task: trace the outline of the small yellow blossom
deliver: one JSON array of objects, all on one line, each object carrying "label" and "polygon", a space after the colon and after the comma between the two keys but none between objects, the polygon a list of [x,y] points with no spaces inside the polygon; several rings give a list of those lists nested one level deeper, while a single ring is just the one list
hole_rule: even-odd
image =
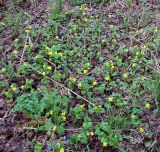
[{"label": "small yellow blossom", "polygon": [[83,70],[83,73],[86,74],[87,74],[88,70]]},{"label": "small yellow blossom", "polygon": [[18,88],[14,87],[11,89],[15,92],[17,89]]},{"label": "small yellow blossom", "polygon": [[87,22],[89,20],[86,18],[84,18],[84,21]]},{"label": "small yellow blossom", "polygon": [[61,53],[58,53],[62,58],[63,54]]},{"label": "small yellow blossom", "polygon": [[29,48],[29,45],[25,44],[27,45],[24,45],[24,48]]},{"label": "small yellow blossom", "polygon": [[64,112],[62,112],[62,119],[65,120],[66,120],[66,113]]},{"label": "small yellow blossom", "polygon": [[146,103],[145,107],[148,109],[150,109],[151,106],[150,103]]},{"label": "small yellow blossom", "polygon": [[20,40],[17,38],[13,41],[18,42]]},{"label": "small yellow blossom", "polygon": [[88,9],[88,7],[85,7],[84,10],[87,11]]},{"label": "small yellow blossom", "polygon": [[26,33],[30,33],[30,30],[28,29],[25,30]]},{"label": "small yellow blossom", "polygon": [[90,135],[93,136],[94,134],[94,132],[90,132]]},{"label": "small yellow blossom", "polygon": [[49,114],[52,115],[53,115],[53,111],[50,111]]},{"label": "small yellow blossom", "polygon": [[52,70],[52,67],[50,66],[48,66],[48,70]]},{"label": "small yellow blossom", "polygon": [[136,63],[133,63],[132,66],[133,68],[136,67]]},{"label": "small yellow blossom", "polygon": [[113,25],[110,25],[110,29],[113,29]]},{"label": "small yellow blossom", "polygon": [[124,73],[123,76],[124,79],[127,79],[128,78],[128,74],[126,73]]},{"label": "small yellow blossom", "polygon": [[139,130],[140,133],[143,133],[144,132],[144,128],[140,127]]},{"label": "small yellow blossom", "polygon": [[81,88],[82,84],[80,83],[78,83],[78,88]]},{"label": "small yellow blossom", "polygon": [[131,116],[132,119],[135,119],[136,116],[133,114]]},{"label": "small yellow blossom", "polygon": [[109,12],[108,17],[111,18],[112,16],[111,12],[110,14]]},{"label": "small yellow blossom", "polygon": [[112,102],[113,101],[113,97],[110,97],[109,96],[108,101]]},{"label": "small yellow blossom", "polygon": [[90,64],[90,63],[86,63],[86,64],[89,68]]},{"label": "small yellow blossom", "polygon": [[98,108],[102,108],[102,105],[98,105]]},{"label": "small yellow blossom", "polygon": [[84,13],[83,11],[82,15],[86,15],[85,11]]},{"label": "small yellow blossom", "polygon": [[72,77],[69,78],[69,79],[72,83],[76,82],[76,78]]},{"label": "small yellow blossom", "polygon": [[111,70],[114,70],[115,68],[115,66],[113,64],[111,67]]},{"label": "small yellow blossom", "polygon": [[107,75],[105,78],[106,81],[109,81],[110,79],[109,75],[108,77]]},{"label": "small yellow blossom", "polygon": [[58,54],[57,50],[55,53],[54,51],[54,54]]},{"label": "small yellow blossom", "polygon": [[13,52],[14,55],[17,55],[18,52],[15,50]]},{"label": "small yellow blossom", "polygon": [[57,128],[55,124],[53,127],[53,131],[56,131],[56,127]]},{"label": "small yellow blossom", "polygon": [[103,147],[105,147],[109,144],[106,142],[105,142],[103,143]]},{"label": "small yellow blossom", "polygon": [[23,84],[21,87],[22,91],[24,88]]},{"label": "small yellow blossom", "polygon": [[46,76],[46,73],[44,72],[41,73],[43,74],[41,75]]},{"label": "small yellow blossom", "polygon": [[49,51],[51,49],[47,46],[46,45],[45,50]]},{"label": "small yellow blossom", "polygon": [[53,53],[50,51],[49,50],[48,55],[52,56]]},{"label": "small yellow blossom", "polygon": [[57,36],[54,37],[57,39],[59,39],[59,37]]},{"label": "small yellow blossom", "polygon": [[64,148],[61,148],[59,152],[64,152]]},{"label": "small yellow blossom", "polygon": [[79,107],[84,108],[85,106],[85,104],[81,104],[80,106],[79,104]]},{"label": "small yellow blossom", "polygon": [[145,45],[142,47],[145,49],[148,47]]},{"label": "small yellow blossom", "polygon": [[41,142],[37,142],[38,145],[42,145],[42,143]]},{"label": "small yellow blossom", "polygon": [[157,27],[156,29],[155,27],[154,32],[157,33],[158,31]]},{"label": "small yellow blossom", "polygon": [[98,83],[94,81],[92,84],[93,84],[94,86]]},{"label": "small yellow blossom", "polygon": [[80,6],[80,10],[83,10],[82,6],[81,8]]},{"label": "small yellow blossom", "polygon": [[45,66],[47,65],[43,65],[43,68],[47,67]]}]

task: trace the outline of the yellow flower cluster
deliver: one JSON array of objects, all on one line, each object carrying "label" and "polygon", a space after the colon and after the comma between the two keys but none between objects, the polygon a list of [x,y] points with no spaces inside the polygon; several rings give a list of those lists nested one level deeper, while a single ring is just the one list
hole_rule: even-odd
[{"label": "yellow flower cluster", "polygon": [[62,118],[65,122],[66,118],[66,114],[67,113],[63,112],[62,112],[61,116],[62,114]]},{"label": "yellow flower cluster", "polygon": [[110,102],[114,101],[113,100],[113,97],[109,97],[108,100]]}]

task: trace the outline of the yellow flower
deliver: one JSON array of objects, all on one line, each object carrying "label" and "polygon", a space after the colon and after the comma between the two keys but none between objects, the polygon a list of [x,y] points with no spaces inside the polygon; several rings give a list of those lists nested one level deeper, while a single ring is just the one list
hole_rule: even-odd
[{"label": "yellow flower", "polygon": [[105,147],[109,144],[106,142],[105,142],[103,143],[103,147]]},{"label": "yellow flower", "polygon": [[102,106],[103,105],[98,105],[98,108],[101,108]]},{"label": "yellow flower", "polygon": [[52,67],[50,66],[48,66],[48,70],[52,70]]},{"label": "yellow flower", "polygon": [[131,116],[132,119],[135,119],[135,115],[133,113]]},{"label": "yellow flower", "polygon": [[109,81],[110,79],[109,75],[108,77],[107,75],[105,78],[106,81]]},{"label": "yellow flower", "polygon": [[54,52],[54,54],[59,54],[56,52],[58,51]]},{"label": "yellow flower", "polygon": [[41,75],[46,76],[46,73],[44,72],[41,73],[43,74]]},{"label": "yellow flower", "polygon": [[14,87],[11,89],[15,92],[17,89],[18,88]]},{"label": "yellow flower", "polygon": [[113,25],[110,25],[110,29],[113,29]]},{"label": "yellow flower", "polygon": [[92,84],[93,84],[94,86],[98,83],[94,81]]},{"label": "yellow flower", "polygon": [[143,133],[144,132],[144,128],[140,127],[139,130],[140,133]]},{"label": "yellow flower", "polygon": [[28,48],[30,46],[26,44],[25,46],[24,44],[24,48]]},{"label": "yellow flower", "polygon": [[45,50],[49,51],[47,50],[49,50],[51,49],[47,46],[46,45]]},{"label": "yellow flower", "polygon": [[23,84],[21,87],[22,91],[24,88]]},{"label": "yellow flower", "polygon": [[61,148],[59,152],[64,152],[64,148]]},{"label": "yellow flower", "polygon": [[87,11],[88,9],[88,7],[85,7],[84,10]]},{"label": "yellow flower", "polygon": [[148,47],[145,45],[142,47],[145,49]]},{"label": "yellow flower", "polygon": [[62,119],[65,120],[66,120],[66,115],[65,117],[66,113],[64,112],[62,112]]},{"label": "yellow flower", "polygon": [[61,53],[58,53],[62,58],[63,54]]},{"label": "yellow flower", "polygon": [[64,112],[62,112],[62,116],[65,116],[66,113]]},{"label": "yellow flower", "polygon": [[76,82],[76,78],[72,77],[69,78],[69,79],[72,83]]},{"label": "yellow flower", "polygon": [[154,31],[156,34],[158,31],[158,29],[156,27]]},{"label": "yellow flower", "polygon": [[83,10],[82,6],[81,8],[80,6],[80,10]]},{"label": "yellow flower", "polygon": [[26,33],[30,33],[30,30],[28,29],[25,30]]},{"label": "yellow flower", "polygon": [[84,18],[84,21],[87,22],[89,20],[86,18]]},{"label": "yellow flower", "polygon": [[86,67],[87,65],[89,68],[90,64],[91,63],[86,63]]},{"label": "yellow flower", "polygon": [[81,88],[82,84],[80,83],[78,83],[78,88]]},{"label": "yellow flower", "polygon": [[111,70],[114,70],[115,66],[113,64],[111,67]]},{"label": "yellow flower", "polygon": [[18,42],[20,40],[17,38],[13,41]]},{"label": "yellow flower", "polygon": [[123,76],[124,79],[127,79],[128,78],[128,74],[126,73],[124,73]]},{"label": "yellow flower", "polygon": [[85,11],[84,13],[83,11],[82,15],[86,15]]},{"label": "yellow flower", "polygon": [[110,97],[109,96],[108,101],[112,102],[113,101],[113,97]]},{"label": "yellow flower", "polygon": [[85,104],[81,104],[80,106],[79,104],[79,107],[84,108],[85,106]]},{"label": "yellow flower", "polygon": [[52,56],[50,55],[54,54],[50,51],[48,53],[48,55]]},{"label": "yellow flower", "polygon": [[86,74],[87,74],[88,70],[83,70],[83,73]]},{"label": "yellow flower", "polygon": [[52,115],[53,115],[53,111],[50,111],[49,114]]},{"label": "yellow flower", "polygon": [[111,12],[110,14],[109,12],[108,17],[111,18],[112,16]]},{"label": "yellow flower", "polygon": [[43,65],[43,68],[47,67],[45,66],[47,65]]},{"label": "yellow flower", "polygon": [[42,143],[41,142],[37,142],[38,145],[42,145]]},{"label": "yellow flower", "polygon": [[59,39],[59,37],[57,36],[54,37],[57,39]]},{"label": "yellow flower", "polygon": [[93,136],[94,134],[94,132],[90,132],[90,135]]},{"label": "yellow flower", "polygon": [[148,103],[144,106],[148,109],[150,109],[151,106],[150,103]]},{"label": "yellow flower", "polygon": [[132,66],[133,68],[136,67],[136,63],[133,63]]},{"label": "yellow flower", "polygon": [[53,127],[53,131],[56,131],[56,127],[57,128],[55,124]]},{"label": "yellow flower", "polygon": [[17,55],[18,52],[15,50],[13,52],[14,55]]}]

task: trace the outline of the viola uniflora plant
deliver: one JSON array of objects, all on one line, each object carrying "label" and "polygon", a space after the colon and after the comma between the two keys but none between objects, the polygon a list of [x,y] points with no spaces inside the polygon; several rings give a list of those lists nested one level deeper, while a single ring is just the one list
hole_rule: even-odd
[{"label": "viola uniflora plant", "polygon": [[[68,151],[94,151],[97,149],[100,151],[108,151],[110,149],[122,151],[127,150],[134,151],[135,143],[138,151],[150,150],[155,151],[158,138],[150,121],[151,117],[156,118],[158,114],[159,100],[160,95],[159,86],[160,81],[159,60],[159,27],[157,23],[156,15],[149,15],[145,8],[141,13],[140,8],[132,14],[124,12],[131,9],[117,9],[121,6],[111,1],[107,4],[94,2],[84,3],[81,1],[71,0],[71,3],[67,3],[59,7],[60,3],[57,3],[56,8],[51,9],[48,17],[49,19],[45,26],[38,29],[33,26],[28,25],[25,29],[23,34],[13,40],[13,49],[10,54],[6,55],[5,60],[0,61],[2,68],[0,72],[0,76],[5,77],[4,81],[0,82],[0,87],[2,87],[2,94],[8,102],[14,102],[15,106],[12,112],[23,112],[32,122],[27,124],[27,128],[32,129],[36,136],[31,139],[30,143],[35,144],[35,149],[39,148],[42,152],[47,146],[49,151],[57,151],[61,152]],[[132,8],[135,4],[130,4],[123,2],[123,7]],[[46,139],[43,143],[38,141],[42,138]],[[141,142],[136,141],[141,138]],[[11,58],[11,62],[7,61]],[[128,145],[132,145],[129,149]]]}]

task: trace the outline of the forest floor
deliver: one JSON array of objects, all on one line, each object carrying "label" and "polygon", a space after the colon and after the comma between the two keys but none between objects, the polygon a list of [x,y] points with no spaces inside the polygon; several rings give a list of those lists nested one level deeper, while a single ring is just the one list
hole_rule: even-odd
[{"label": "forest floor", "polygon": [[9,3],[4,6],[0,7],[0,67],[1,65],[0,75],[0,151],[9,152],[14,152],[33,151],[37,152],[44,151],[53,151],[102,152],[130,151],[141,152],[156,152],[160,151],[160,102],[160,38],[160,4],[150,1],[140,1],[139,4],[132,2],[121,1],[97,3],[86,3],[76,4],[72,2],[65,1],[62,5],[58,3],[53,6],[48,1],[41,1],[34,9],[29,2],[25,2]]}]

